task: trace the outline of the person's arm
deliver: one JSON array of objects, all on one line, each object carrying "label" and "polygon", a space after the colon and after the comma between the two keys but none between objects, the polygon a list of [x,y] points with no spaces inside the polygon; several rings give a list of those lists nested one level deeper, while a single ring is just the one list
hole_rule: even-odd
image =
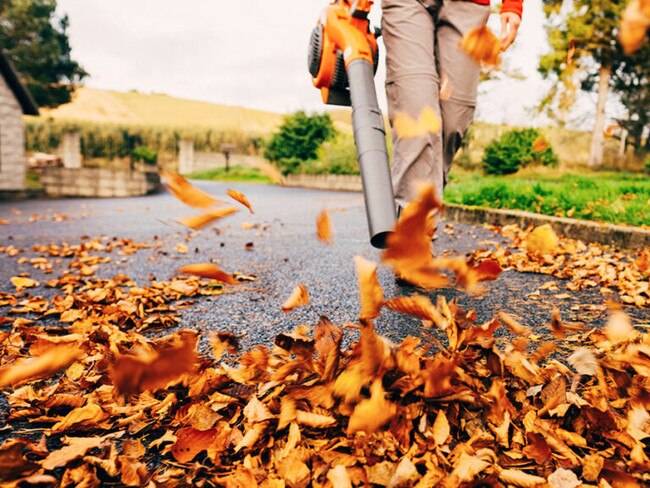
[{"label": "person's arm", "polygon": [[513,44],[517,36],[522,17],[523,9],[523,0],[504,0],[501,11],[501,21],[502,25],[501,32],[501,36],[502,50],[504,51]]}]

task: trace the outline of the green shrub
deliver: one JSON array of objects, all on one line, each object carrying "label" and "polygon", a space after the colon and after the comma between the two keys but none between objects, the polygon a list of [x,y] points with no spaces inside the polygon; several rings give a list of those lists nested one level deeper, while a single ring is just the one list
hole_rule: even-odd
[{"label": "green shrub", "polygon": [[650,155],[646,157],[644,165],[645,167],[645,172],[650,175]]},{"label": "green shrub", "polygon": [[157,158],[158,156],[157,151],[146,146],[137,146],[131,153],[131,157],[133,161],[141,161],[149,165],[155,165],[157,162]]},{"label": "green shrub", "polygon": [[299,168],[303,165],[304,161],[296,157],[287,157],[278,159],[274,164],[283,175],[287,175],[291,174],[300,173]]},{"label": "green shrub", "polygon": [[270,139],[264,152],[264,157],[271,161],[280,163],[281,160],[286,160],[283,166],[287,168],[293,165],[293,160],[308,161],[316,158],[319,146],[325,141],[335,136],[337,132],[329,114],[314,114],[308,115],[302,110],[284,118],[283,123]]},{"label": "green shrub", "polygon": [[532,128],[508,131],[498,139],[491,142],[485,149],[483,160],[484,171],[488,174],[502,175],[516,173],[520,168],[533,163],[540,163],[546,166],[555,166],[559,163],[557,156],[550,145],[541,134],[539,130]]},{"label": "green shrub", "polygon": [[311,161],[303,165],[304,173],[315,174],[326,174],[355,175],[359,174],[356,149],[353,135],[348,133],[342,133],[337,135],[334,139],[324,142],[319,149],[317,161]]}]

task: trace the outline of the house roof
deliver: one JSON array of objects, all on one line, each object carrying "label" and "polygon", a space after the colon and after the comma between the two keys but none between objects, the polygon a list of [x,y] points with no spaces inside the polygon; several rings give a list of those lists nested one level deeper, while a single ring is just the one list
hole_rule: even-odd
[{"label": "house roof", "polygon": [[38,107],[30,93],[20,80],[14,67],[10,60],[0,51],[0,73],[7,83],[20,105],[24,114],[27,115],[39,115]]}]

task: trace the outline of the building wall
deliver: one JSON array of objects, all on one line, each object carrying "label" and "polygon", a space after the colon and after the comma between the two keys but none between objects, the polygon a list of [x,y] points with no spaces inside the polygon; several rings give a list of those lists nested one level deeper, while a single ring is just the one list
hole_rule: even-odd
[{"label": "building wall", "polygon": [[1,75],[0,77],[0,190],[21,190],[25,188],[25,176],[26,168],[24,148],[24,131],[22,115],[22,110],[13,93]]}]

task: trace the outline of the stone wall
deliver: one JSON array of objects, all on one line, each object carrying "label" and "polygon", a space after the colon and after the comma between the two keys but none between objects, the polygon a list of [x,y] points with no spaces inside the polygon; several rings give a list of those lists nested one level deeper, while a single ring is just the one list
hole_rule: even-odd
[{"label": "stone wall", "polygon": [[357,191],[362,191],[361,177],[357,175],[287,175],[285,178],[285,186],[294,187],[302,187],[326,190]]},{"label": "stone wall", "polygon": [[[193,140],[181,140],[179,144],[178,171],[181,174],[189,174],[194,172],[220,168],[225,168],[226,164],[226,159],[224,154],[219,152],[207,152],[195,151]],[[251,167],[251,168],[258,167],[260,163],[267,162],[263,157],[239,154],[231,154],[229,162],[230,167],[236,166]]]},{"label": "stone wall", "polygon": [[49,197],[127,197],[140,196],[156,192],[160,189],[160,178],[157,172],[140,172],[118,171],[96,168],[47,168],[43,171],[40,181]]},{"label": "stone wall", "polygon": [[0,190],[19,191],[25,189],[25,181],[26,163],[24,149],[24,134],[22,109],[2,76],[0,76]]}]

